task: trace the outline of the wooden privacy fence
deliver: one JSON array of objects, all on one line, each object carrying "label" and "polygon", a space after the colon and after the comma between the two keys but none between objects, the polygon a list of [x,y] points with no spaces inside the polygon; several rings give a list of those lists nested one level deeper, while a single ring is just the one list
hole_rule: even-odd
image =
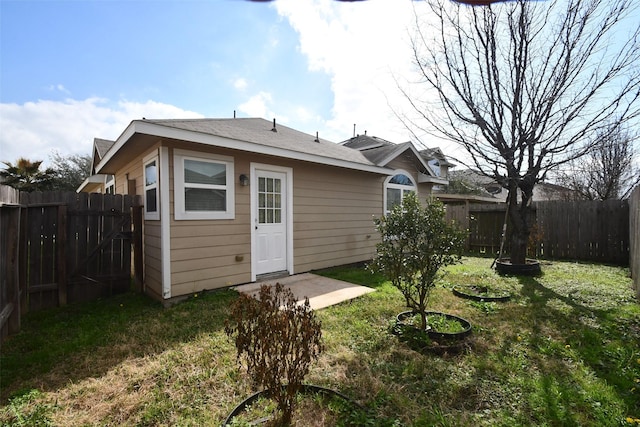
[{"label": "wooden privacy fence", "polygon": [[[3,336],[19,327],[20,313],[64,305],[68,303],[91,300],[129,290],[133,271],[136,284],[140,286],[142,282],[142,217],[139,198],[133,196],[94,194],[67,192],[21,193],[17,195],[4,189],[0,196],[1,227],[0,250],[0,288]],[[136,267],[132,269],[132,257]]]},{"label": "wooden privacy fence", "polygon": [[536,216],[538,226],[542,233],[542,239],[538,246],[538,251],[542,257],[557,259],[572,259],[625,265],[629,264],[629,203],[625,200],[607,200],[603,201],[549,201],[536,203]]},{"label": "wooden privacy fence", "polygon": [[630,238],[630,267],[636,295],[640,300],[640,185],[634,189],[629,200],[629,216]]},{"label": "wooden privacy fence", "polygon": [[[625,265],[629,265],[629,202],[625,200],[610,200],[606,201],[553,201],[537,202],[533,204],[530,222],[533,226],[530,248],[530,256],[554,259],[568,259]],[[447,217],[470,231],[466,248],[471,252],[496,254],[499,250],[503,224],[505,220],[506,204],[469,204],[447,204]],[[508,226],[505,249],[508,253],[508,245],[511,230]]]}]

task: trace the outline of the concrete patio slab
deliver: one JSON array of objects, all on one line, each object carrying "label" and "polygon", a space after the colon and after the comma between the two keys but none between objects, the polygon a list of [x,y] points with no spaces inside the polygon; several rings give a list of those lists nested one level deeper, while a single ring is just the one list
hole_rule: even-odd
[{"label": "concrete patio slab", "polygon": [[274,284],[279,283],[289,288],[299,302],[308,297],[312,309],[316,310],[340,303],[374,291],[374,289],[364,286],[354,284],[309,273],[304,273],[291,276],[263,281],[237,286],[233,288],[239,292],[251,295],[257,295],[262,284]]}]

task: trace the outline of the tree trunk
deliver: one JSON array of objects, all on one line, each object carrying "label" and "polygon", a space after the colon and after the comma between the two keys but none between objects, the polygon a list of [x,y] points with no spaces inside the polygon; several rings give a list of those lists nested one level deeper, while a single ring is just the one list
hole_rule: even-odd
[{"label": "tree trunk", "polygon": [[511,262],[514,264],[526,264],[526,259],[527,249],[530,232],[529,219],[529,201],[531,196],[522,191],[522,200],[518,204],[517,195],[517,190],[510,192],[509,199],[509,217],[511,228],[510,253]]},{"label": "tree trunk", "polygon": [[518,232],[514,231],[511,236],[510,256],[512,264],[526,264],[526,259],[527,245],[529,234],[522,231]]}]

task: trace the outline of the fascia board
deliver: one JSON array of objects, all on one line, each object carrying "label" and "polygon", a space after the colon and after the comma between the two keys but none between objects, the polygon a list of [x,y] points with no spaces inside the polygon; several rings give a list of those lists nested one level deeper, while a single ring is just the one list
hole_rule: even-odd
[{"label": "fascia board", "polygon": [[105,181],[105,175],[103,174],[96,174],[88,177],[84,180],[76,190],[77,193],[79,193],[90,184],[103,184]]},{"label": "fascia board", "polygon": [[393,172],[386,168],[374,165],[361,164],[333,158],[268,146],[240,140],[231,139],[203,133],[169,127],[141,121],[133,121],[118,139],[99,164],[97,170],[98,172],[128,140],[136,133],[152,135],[161,138],[168,138],[193,142],[216,147],[240,150],[255,153],[275,156],[289,159],[306,161],[350,169],[392,176]]},{"label": "fascia board", "polygon": [[418,176],[418,182],[421,183],[431,183],[444,185],[448,185],[449,181],[448,179],[432,176],[421,173],[419,173]]}]

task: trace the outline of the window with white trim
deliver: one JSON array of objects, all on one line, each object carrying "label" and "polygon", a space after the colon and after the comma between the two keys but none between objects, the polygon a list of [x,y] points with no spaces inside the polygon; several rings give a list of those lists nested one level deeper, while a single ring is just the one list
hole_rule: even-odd
[{"label": "window with white trim", "polygon": [[158,157],[156,156],[146,161],[143,166],[144,180],[144,215],[146,220],[160,220],[159,209],[158,172],[159,171],[158,164]]},{"label": "window with white trim", "polygon": [[412,177],[407,173],[399,170],[396,175],[389,177],[385,182],[385,192],[384,196],[385,210],[385,214],[387,214],[392,210],[395,205],[401,205],[403,199],[406,194],[417,192],[417,187]]},{"label": "window with white trim", "polygon": [[234,166],[232,157],[213,155],[204,153],[188,152],[180,150],[174,150],[174,182],[175,220],[222,219],[233,219],[235,215],[234,186]]},{"label": "window with white trim", "polygon": [[106,176],[105,185],[105,194],[115,194],[115,176],[113,175],[108,175]]}]

